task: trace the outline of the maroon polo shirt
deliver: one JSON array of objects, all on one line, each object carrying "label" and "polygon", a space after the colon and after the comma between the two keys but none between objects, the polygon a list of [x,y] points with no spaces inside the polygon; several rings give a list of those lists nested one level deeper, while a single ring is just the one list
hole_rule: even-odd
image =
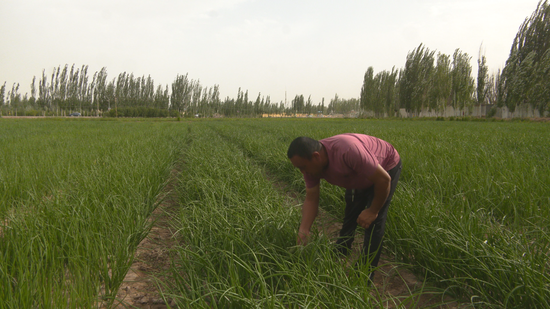
[{"label": "maroon polo shirt", "polygon": [[314,177],[308,174],[304,173],[304,177],[307,188],[312,188],[319,184],[321,178],[332,184],[348,189],[366,189],[374,184],[368,179],[374,172],[379,163],[387,172],[397,165],[400,160],[399,154],[391,144],[383,140],[372,136],[360,134],[347,133],[330,137],[319,141],[325,147],[328,158],[328,166],[323,172],[321,177]]}]

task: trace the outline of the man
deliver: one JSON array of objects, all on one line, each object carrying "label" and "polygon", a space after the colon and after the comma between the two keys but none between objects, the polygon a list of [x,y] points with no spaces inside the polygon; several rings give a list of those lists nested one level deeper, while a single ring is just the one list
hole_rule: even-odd
[{"label": "man", "polygon": [[[372,269],[376,268],[380,257],[382,241],[388,209],[400,175],[402,165],[399,154],[391,144],[375,137],[361,134],[341,134],[317,141],[308,137],[298,137],[290,144],[287,155],[293,165],[303,173],[306,186],[306,196],[302,210],[302,217],[297,239],[297,244],[306,244],[310,234],[310,230],[318,211],[320,184],[321,177],[331,184],[346,188],[345,198],[346,206],[342,229],[336,243],[338,251],[345,255],[349,254],[354,237],[357,224],[365,229],[362,261],[371,260]],[[369,278],[373,279],[374,274],[372,271]]]}]

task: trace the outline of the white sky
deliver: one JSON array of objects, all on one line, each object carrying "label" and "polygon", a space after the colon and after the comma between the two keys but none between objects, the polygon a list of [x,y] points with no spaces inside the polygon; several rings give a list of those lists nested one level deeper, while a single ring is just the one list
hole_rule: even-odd
[{"label": "white sky", "polygon": [[39,79],[44,68],[49,78],[54,67],[75,64],[77,68],[87,64],[90,83],[94,72],[106,66],[109,81],[123,72],[133,73],[135,77],[151,75],[156,85],[171,85],[178,74],[189,74],[190,79],[199,80],[203,87],[220,86],[221,98],[236,98],[239,87],[249,91],[249,99],[254,100],[260,92],[271,97],[271,102],[285,101],[285,90],[289,102],[297,95],[310,96],[316,105],[324,97],[327,104],[336,93],[341,98],[358,98],[365,72],[370,65],[376,72],[403,68],[407,54],[422,43],[429,49],[451,55],[457,47],[472,57],[473,75],[477,70],[478,53],[481,43],[491,72],[503,67],[508,57],[511,45],[521,23],[535,11],[539,0],[390,0],[386,1],[262,0],[131,0],[51,0],[0,0],[0,83],[10,89],[13,83],[21,83],[20,93],[29,92],[33,75]]}]

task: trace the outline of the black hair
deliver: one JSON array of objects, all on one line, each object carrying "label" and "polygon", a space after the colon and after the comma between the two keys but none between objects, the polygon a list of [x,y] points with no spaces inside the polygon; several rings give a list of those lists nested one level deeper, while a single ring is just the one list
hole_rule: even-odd
[{"label": "black hair", "polygon": [[297,138],[292,141],[288,149],[287,154],[288,158],[290,159],[296,155],[309,160],[311,159],[313,152],[320,151],[322,146],[320,142],[311,138],[302,136]]}]

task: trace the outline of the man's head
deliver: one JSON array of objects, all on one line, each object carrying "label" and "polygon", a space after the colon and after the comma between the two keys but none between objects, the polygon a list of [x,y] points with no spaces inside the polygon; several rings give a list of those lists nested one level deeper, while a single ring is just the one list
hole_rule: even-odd
[{"label": "man's head", "polygon": [[313,176],[320,176],[326,165],[326,158],[322,152],[322,145],[319,141],[306,137],[298,137],[291,142],[287,152],[287,156],[295,167],[300,169],[301,173],[306,173]]}]

